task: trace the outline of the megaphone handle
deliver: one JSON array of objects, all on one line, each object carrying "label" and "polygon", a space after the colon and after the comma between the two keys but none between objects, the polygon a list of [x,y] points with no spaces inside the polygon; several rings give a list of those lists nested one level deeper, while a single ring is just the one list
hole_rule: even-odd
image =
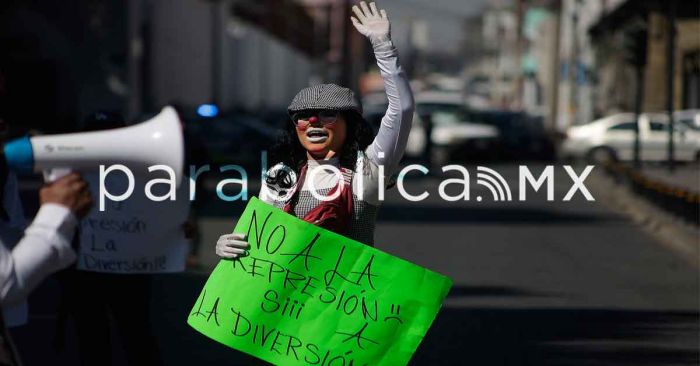
[{"label": "megaphone handle", "polygon": [[46,170],[43,171],[44,181],[47,183],[53,182],[71,173],[72,171],[71,169],[67,168],[54,168]]}]

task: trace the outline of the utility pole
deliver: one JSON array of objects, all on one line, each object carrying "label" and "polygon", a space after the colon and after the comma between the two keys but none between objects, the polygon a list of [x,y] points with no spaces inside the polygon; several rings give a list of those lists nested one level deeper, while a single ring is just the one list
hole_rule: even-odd
[{"label": "utility pole", "polygon": [[314,78],[316,83],[328,81],[328,74],[327,65],[330,34],[332,27],[331,22],[333,11],[332,4],[329,2],[310,7],[313,15],[314,24],[313,49],[313,57],[316,65]]},{"label": "utility pole", "polygon": [[560,59],[561,31],[561,11],[562,7],[561,0],[553,0],[552,10],[555,18],[554,27],[553,47],[551,52],[552,60],[552,74],[550,86],[549,88],[551,97],[549,99],[551,104],[549,113],[550,117],[550,125],[551,131],[557,132],[559,107]]},{"label": "utility pole", "polygon": [[516,54],[515,58],[516,64],[515,91],[515,107],[520,110],[523,106],[523,71],[521,66],[522,64],[523,45],[524,41],[523,32],[525,5],[525,0],[517,0],[517,15],[516,44]]},{"label": "utility pole", "polygon": [[143,41],[143,36],[141,32],[142,14],[141,14],[143,5],[140,0],[130,0],[127,4],[127,39],[128,57],[127,64],[129,89],[127,111],[126,115],[128,120],[135,120],[143,111],[142,99],[143,85],[143,69],[142,71],[144,46]]},{"label": "utility pole", "polygon": [[225,1],[217,0],[211,2],[210,7],[210,13],[211,21],[210,32],[211,51],[210,55],[211,68],[210,72],[211,82],[211,102],[218,107],[221,108],[221,81],[222,77],[221,66],[223,36],[222,35],[223,22],[222,15],[225,11]]},{"label": "utility pole", "polygon": [[569,79],[570,84],[569,107],[569,115],[568,126],[575,125],[577,124],[578,116],[578,91],[579,53],[578,34],[579,6],[580,0],[570,0],[572,5],[571,14],[571,53],[569,61]]},{"label": "utility pole", "polygon": [[634,149],[634,167],[638,169],[641,167],[641,163],[640,154],[641,152],[640,139],[639,122],[641,114],[643,97],[644,81],[644,66],[635,66],[635,72],[637,83],[637,88],[635,98],[635,126]]},{"label": "utility pole", "polygon": [[626,31],[624,35],[623,47],[626,52],[625,56],[628,63],[634,66],[636,82],[635,105],[635,130],[633,146],[634,158],[634,168],[641,168],[640,150],[639,121],[642,110],[644,83],[644,70],[647,60],[648,24],[646,20],[639,20]]},{"label": "utility pole", "polygon": [[676,0],[668,0],[667,25],[667,45],[666,49],[667,55],[667,106],[669,123],[668,126],[668,164],[669,172],[673,173],[675,168],[674,147],[674,118],[673,114],[674,106],[674,91],[675,57],[676,19],[677,5]]},{"label": "utility pole", "polygon": [[341,69],[342,71],[340,76],[341,84],[352,89],[356,89],[352,84],[354,81],[352,75],[353,70],[352,63],[351,31],[352,26],[350,22],[351,10],[351,3],[347,0],[343,0],[341,11],[343,15],[341,20],[342,28],[342,48]]}]

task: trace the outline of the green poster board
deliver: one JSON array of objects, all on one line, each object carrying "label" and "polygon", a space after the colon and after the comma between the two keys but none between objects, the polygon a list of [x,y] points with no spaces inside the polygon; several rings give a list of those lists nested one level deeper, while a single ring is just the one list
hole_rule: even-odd
[{"label": "green poster board", "polygon": [[452,283],[449,278],[296,218],[253,197],[237,224],[234,232],[247,233],[251,255],[235,260],[222,260],[213,271],[188,317],[188,324],[205,335],[221,343],[277,365],[310,365],[339,366],[386,365],[395,366],[407,364],[433,321]]}]

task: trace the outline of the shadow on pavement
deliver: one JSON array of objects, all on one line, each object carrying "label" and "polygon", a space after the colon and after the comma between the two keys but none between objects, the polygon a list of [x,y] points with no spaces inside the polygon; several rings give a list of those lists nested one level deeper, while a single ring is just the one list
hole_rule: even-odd
[{"label": "shadow on pavement", "polygon": [[499,224],[540,224],[544,223],[548,225],[565,224],[588,224],[592,223],[605,224],[615,224],[625,220],[621,217],[597,212],[593,214],[557,211],[549,209],[544,209],[508,206],[500,208],[492,207],[461,207],[439,206],[414,206],[384,205],[378,214],[378,222],[399,222],[403,223],[410,222],[466,223]]},{"label": "shadow on pavement", "polygon": [[[413,222],[430,223],[471,223],[494,224],[538,224],[545,223],[549,225],[564,224],[617,224],[626,220],[622,217],[615,215],[596,212],[590,214],[560,211],[551,209],[526,207],[518,207],[511,204],[501,207],[464,207],[444,205],[422,205],[418,206],[402,205],[396,205],[385,203],[379,211],[377,222],[390,222],[409,223]],[[235,202],[214,202],[204,206],[198,213],[203,217],[215,217],[231,219],[240,216],[245,207],[245,203]]]},{"label": "shadow on pavement", "polygon": [[[699,360],[698,349],[698,312],[637,311],[602,309],[576,309],[548,308],[519,309],[475,308],[443,308],[410,364],[413,365],[567,365],[697,365]],[[682,347],[670,343],[679,339],[688,347]]]},{"label": "shadow on pavement", "polygon": [[[698,352],[698,312],[692,312],[547,307],[533,308],[460,307],[446,304],[439,314],[410,364],[435,366],[448,365],[533,365],[537,366],[572,365],[697,365],[700,359]],[[166,365],[266,365],[268,364],[231,349],[205,337],[188,326],[186,320],[207,278],[206,274],[185,273],[155,276],[152,310],[152,327],[160,345]],[[35,295],[32,309],[33,317],[30,324],[14,334],[26,365],[78,364],[75,351],[75,339],[67,338],[67,349],[59,353],[52,346],[56,320],[52,315],[50,301],[39,302],[55,296],[55,287],[48,283]],[[448,297],[454,299],[507,296],[556,296],[556,294],[537,294],[524,289],[495,286],[458,286],[453,288]],[[123,358],[116,355],[114,365],[123,365]]]},{"label": "shadow on pavement", "polygon": [[[545,308],[517,309],[478,307],[462,308],[444,307],[412,360],[411,365],[480,365],[631,365],[696,365],[698,361],[698,312],[616,310],[610,309]],[[156,286],[163,292],[156,303],[155,319],[153,325],[160,336],[168,365],[268,365],[221,345],[196,332],[184,322],[206,279],[204,275],[191,275],[179,276],[177,282]],[[506,287],[458,287],[452,288],[449,297],[524,296],[547,296],[521,289]],[[686,349],[678,344],[679,338],[682,345],[689,345]],[[178,291],[166,291],[175,287]]]},{"label": "shadow on pavement", "polygon": [[550,297],[555,295],[553,294],[546,294],[518,288],[503,286],[454,286],[449,290],[448,298],[479,296],[502,296],[541,297]]}]

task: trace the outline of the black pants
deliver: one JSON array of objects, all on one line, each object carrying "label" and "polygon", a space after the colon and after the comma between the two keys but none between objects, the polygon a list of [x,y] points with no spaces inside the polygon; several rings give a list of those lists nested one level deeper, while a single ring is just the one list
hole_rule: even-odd
[{"label": "black pants", "polygon": [[124,346],[127,361],[129,365],[162,365],[156,341],[151,330],[150,312],[152,275],[134,274],[111,274],[72,270],[61,273],[61,282],[64,290],[63,297],[62,312],[74,320],[78,341],[79,351],[82,366],[108,366],[113,364],[112,345],[111,337],[112,331],[110,325],[114,327]]}]

